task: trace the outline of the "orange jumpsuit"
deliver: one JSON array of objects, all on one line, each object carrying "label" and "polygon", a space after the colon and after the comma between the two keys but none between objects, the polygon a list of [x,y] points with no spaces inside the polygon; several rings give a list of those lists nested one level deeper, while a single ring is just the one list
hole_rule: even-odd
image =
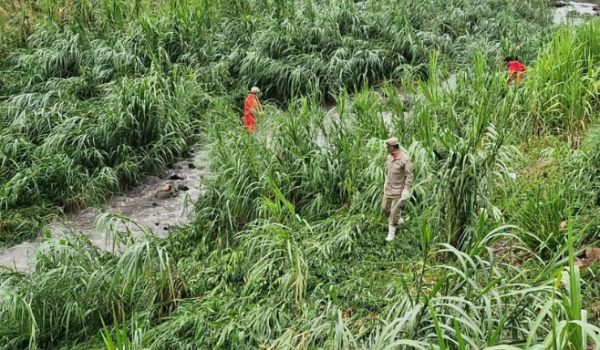
[{"label": "orange jumpsuit", "polygon": [[257,123],[256,114],[258,112],[262,112],[263,110],[261,105],[258,99],[258,97],[253,94],[249,94],[245,101],[244,107],[244,114],[243,121],[246,128],[248,132],[254,132],[256,129],[256,121]]},{"label": "orange jumpsuit", "polygon": [[524,65],[517,61],[510,61],[508,67],[509,77],[508,81],[511,86],[513,83],[520,84],[523,79],[525,76],[526,71],[526,67]]}]

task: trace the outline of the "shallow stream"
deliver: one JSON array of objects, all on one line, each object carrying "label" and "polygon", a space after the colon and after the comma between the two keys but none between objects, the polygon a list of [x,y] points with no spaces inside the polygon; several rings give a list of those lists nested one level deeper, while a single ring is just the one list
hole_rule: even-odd
[{"label": "shallow stream", "polygon": [[[170,229],[185,224],[190,220],[193,213],[194,204],[202,194],[201,180],[208,175],[206,152],[196,151],[193,156],[174,164],[173,168],[160,174],[147,177],[143,184],[110,199],[102,205],[102,211],[121,214],[131,219],[140,226],[151,231],[157,236],[165,237]],[[67,215],[59,220],[48,225],[53,237],[62,237],[70,231],[81,232],[92,240],[94,244],[104,249],[111,249],[113,243],[102,230],[94,230],[96,219],[102,213],[100,208],[90,207],[77,213]],[[0,266],[7,266],[19,270],[26,270],[33,265],[33,252],[41,242],[42,238],[29,241],[0,252]],[[165,185],[170,185],[175,189],[179,188],[170,199],[159,199],[155,198],[156,191]],[[134,235],[142,235],[142,231],[136,225],[126,224]]]},{"label": "shallow stream", "polygon": [[[575,25],[584,23],[584,18],[579,17],[588,15],[592,17],[598,15],[598,12],[593,8],[600,5],[600,0],[590,0],[586,2],[565,1],[566,6],[561,7],[557,7],[554,13],[554,24],[573,24]],[[574,13],[580,16],[570,16],[569,13]]]}]

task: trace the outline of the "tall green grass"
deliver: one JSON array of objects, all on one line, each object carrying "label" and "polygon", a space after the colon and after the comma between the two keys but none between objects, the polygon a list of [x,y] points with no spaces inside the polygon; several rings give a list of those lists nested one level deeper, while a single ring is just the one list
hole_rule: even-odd
[{"label": "tall green grass", "polygon": [[[300,100],[285,112],[267,106],[268,120],[260,121],[258,134],[249,135],[236,123],[238,114],[227,104],[213,104],[207,136],[213,174],[206,184],[208,191],[198,204],[196,224],[164,241],[148,238],[121,241],[126,245],[119,257],[96,250],[85,238],[60,242],[50,241],[39,250],[35,278],[9,272],[2,289],[26,301],[4,299],[4,327],[0,329],[12,347],[70,348],[78,344],[108,344],[111,327],[101,324],[115,315],[114,331],[121,344],[132,344],[123,334],[136,334],[135,344],[152,349],[193,349],[274,347],[281,348],[387,349],[400,347],[433,348],[539,347],[563,349],[569,341],[576,349],[583,349],[586,339],[598,339],[598,328],[584,321],[581,311],[586,293],[577,276],[572,226],[566,242],[549,262],[532,250],[527,260],[500,261],[491,247],[507,238],[527,248],[528,244],[516,226],[500,226],[494,210],[481,204],[464,211],[469,219],[463,224],[468,235],[457,248],[445,242],[454,233],[445,226],[448,207],[437,203],[441,198],[451,202],[458,192],[492,201],[496,182],[506,184],[507,161],[499,156],[488,158],[489,148],[506,151],[510,133],[503,140],[485,135],[510,115],[496,114],[481,120],[467,109],[455,119],[466,124],[453,132],[463,137],[450,143],[437,129],[451,130],[452,119],[442,119],[430,124],[432,139],[406,145],[415,162],[414,198],[404,212],[408,220],[391,246],[384,245],[385,222],[378,211],[384,177],[382,169],[385,158],[383,139],[389,134],[381,119],[386,108],[395,108],[367,89],[352,97],[340,95],[337,112],[326,114],[311,99]],[[490,173],[485,182],[453,191],[443,189],[452,176],[468,178],[473,167],[437,161],[431,149],[446,144],[465,144],[466,159],[485,159]],[[415,108],[432,109],[438,102],[454,98],[423,82]],[[474,96],[480,108],[499,101],[486,93]],[[473,86],[500,86],[495,75]],[[62,303],[40,304],[49,293]],[[34,310],[22,318],[16,318],[18,307]],[[126,333],[120,327],[125,321],[132,326]],[[459,79],[459,88],[466,85],[467,79]],[[569,272],[564,271],[565,262],[570,263]],[[426,96],[435,89],[436,98]],[[275,137],[267,144],[270,131]],[[69,319],[72,323],[50,321]]]},{"label": "tall green grass", "polygon": [[[437,50],[446,67],[457,68],[472,64],[472,53],[485,50],[487,60],[496,60],[509,50],[531,59],[546,38],[542,29],[548,25],[550,18],[542,3],[520,5],[507,1],[456,2],[374,1],[351,2],[276,0],[238,1],[199,1],[180,0],[167,2],[104,0],[14,2],[6,0],[1,8],[32,18],[21,42],[11,42],[2,48],[0,91],[1,160],[9,166],[0,175],[0,206],[9,212],[3,226],[11,226],[10,236],[1,240],[6,242],[35,235],[35,228],[29,224],[17,230],[12,223],[24,216],[17,210],[34,205],[47,213],[50,206],[68,210],[84,207],[138,182],[140,175],[159,169],[184,153],[188,144],[194,141],[203,112],[213,98],[226,92],[241,105],[245,90],[252,85],[259,85],[267,97],[283,102],[300,95],[314,94],[319,101],[332,100],[345,90],[355,90],[390,79],[397,84],[428,78],[431,50]],[[3,27],[7,36],[22,27],[8,24]]]},{"label": "tall green grass", "polygon": [[598,103],[595,85],[598,77],[597,64],[600,47],[597,40],[598,29],[596,25],[584,25],[575,29],[563,28],[555,34],[550,44],[538,56],[535,67],[528,76],[525,88],[531,88],[529,100],[528,115],[529,123],[535,133],[559,133],[566,129],[570,138],[574,138],[580,133],[585,130],[592,119]]},{"label": "tall green grass", "polygon": [[[153,349],[352,349],[583,348],[600,343],[600,330],[585,318],[597,294],[597,283],[574,265],[577,253],[595,239],[597,204],[590,201],[598,187],[596,134],[591,132],[583,142],[577,140],[596,120],[597,22],[574,29],[545,30],[549,17],[542,4],[501,1],[374,1],[352,2],[308,1],[76,1],[44,1],[40,9],[43,18],[22,49],[12,52],[2,63],[0,113],[0,228],[14,230],[31,206],[45,213],[54,205],[70,210],[99,201],[174,161],[202,136],[209,154],[211,175],[203,184],[207,193],[196,203],[194,223],[164,239],[113,231],[118,215],[105,215],[97,225],[115,240],[113,251],[102,251],[81,234],[46,240],[37,251],[33,273],[0,270],[0,349],[148,348]],[[384,243],[387,226],[379,209],[385,175],[383,140],[396,135],[414,162],[415,182],[395,241]],[[263,88],[266,113],[255,135],[246,133],[239,123],[241,102],[250,84]],[[508,87],[498,62],[506,53],[517,54],[529,65],[527,81],[519,87]],[[546,181],[525,173],[524,162],[541,154],[554,161]],[[456,71],[456,89],[442,87],[449,69]],[[546,137],[553,137],[561,147],[537,152]],[[320,105],[324,100],[335,101],[335,108],[326,112]],[[389,115],[393,131],[383,122]]]}]

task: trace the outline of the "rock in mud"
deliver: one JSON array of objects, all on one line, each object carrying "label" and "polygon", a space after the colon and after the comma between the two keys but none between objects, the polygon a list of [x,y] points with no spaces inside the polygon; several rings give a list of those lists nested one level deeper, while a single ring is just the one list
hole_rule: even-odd
[{"label": "rock in mud", "polygon": [[600,248],[587,248],[585,254],[586,252],[586,257],[590,260],[591,260],[595,261],[600,260]]},{"label": "rock in mud", "polygon": [[193,169],[197,168],[196,167],[194,163],[188,163],[188,168]]},{"label": "rock in mud", "polygon": [[171,198],[173,196],[173,192],[157,192],[155,196],[156,196],[157,199],[163,200]]},{"label": "rock in mud", "polygon": [[577,266],[580,268],[586,268],[592,265],[598,261],[600,260],[600,248],[598,248],[592,247],[594,248],[590,248],[586,249],[585,254],[586,258],[576,258],[575,261],[575,266]]},{"label": "rock in mud", "polygon": [[560,223],[559,228],[562,232],[566,227],[567,225],[567,221],[564,220]]},{"label": "rock in mud", "polygon": [[173,189],[171,185],[168,185],[161,188],[156,192],[155,197],[155,198],[160,199],[167,199],[172,197],[174,193]]},{"label": "rock in mud", "polygon": [[564,1],[558,1],[554,4],[555,5],[553,6],[558,8],[567,6],[567,3]]},{"label": "rock in mud", "polygon": [[175,174],[171,176],[170,175],[169,179],[174,180],[182,180],[184,179],[183,175],[179,174]]},{"label": "rock in mud", "polygon": [[177,187],[177,190],[180,191],[187,191],[190,189],[187,186],[179,184]]}]

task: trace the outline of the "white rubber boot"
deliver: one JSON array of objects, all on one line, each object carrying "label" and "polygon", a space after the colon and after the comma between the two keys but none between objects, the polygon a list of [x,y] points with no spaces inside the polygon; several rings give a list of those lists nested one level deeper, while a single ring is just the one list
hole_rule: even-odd
[{"label": "white rubber boot", "polygon": [[389,228],[389,233],[385,240],[388,241],[388,242],[393,240],[395,236],[396,227],[394,227],[390,225]]}]

